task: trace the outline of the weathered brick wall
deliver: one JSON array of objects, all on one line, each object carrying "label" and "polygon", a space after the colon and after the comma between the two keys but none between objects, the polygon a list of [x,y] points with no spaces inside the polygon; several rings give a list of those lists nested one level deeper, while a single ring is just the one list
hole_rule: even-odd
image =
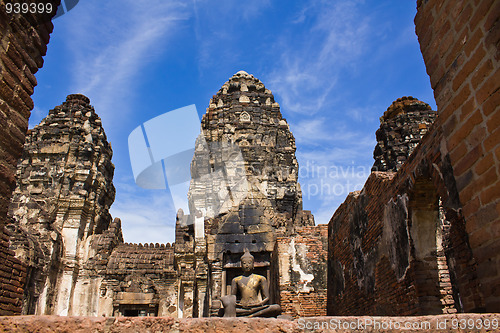
[{"label": "weathered brick wall", "polygon": [[486,310],[494,312],[500,311],[500,235],[500,113],[499,109],[500,99],[499,89],[500,85],[499,61],[500,57],[500,2],[493,0],[458,1],[454,0],[417,0],[416,31],[437,104],[440,121],[443,125],[443,131],[465,218],[465,226],[473,252],[478,264],[477,272],[481,281],[481,289],[485,299]]},{"label": "weathered brick wall", "polygon": [[280,292],[280,304],[284,314],[293,316],[294,318],[326,315],[327,283],[327,263],[328,241],[328,225],[324,225],[297,227],[295,235],[284,237],[278,237],[277,241],[278,245],[279,259],[280,282],[279,286]]},{"label": "weathered brick wall", "polygon": [[[372,172],[362,191],[351,193],[335,213],[329,224],[328,315],[410,315],[448,313],[459,311],[479,311],[484,309],[475,262],[469,245],[452,170],[445,148],[445,140],[439,124],[435,123],[398,172]],[[433,248],[426,244],[425,238],[434,239]]]},{"label": "weathered brick wall", "polygon": [[[18,159],[21,154],[30,113],[33,107],[33,102],[30,97],[37,82],[34,75],[43,64],[43,57],[46,53],[47,44],[54,25],[50,22],[52,15],[39,15],[35,14],[13,15],[6,14],[5,7],[5,0],[0,0],[0,7],[0,151],[0,295],[0,315],[20,313],[22,304],[22,289],[26,275],[24,266],[13,257],[13,253],[8,250],[8,236],[4,233],[10,196],[15,182],[15,173]],[[51,1],[56,9],[60,1]]]},{"label": "weathered brick wall", "polygon": [[8,249],[9,245],[9,237],[8,233],[2,232],[0,242],[0,315],[6,315],[21,314],[23,302],[22,303],[23,290],[26,279],[26,266],[14,257],[14,253]]},{"label": "weathered brick wall", "polygon": [[[369,332],[389,333],[412,332],[440,333],[447,332],[497,332],[500,319],[500,314],[459,314],[457,315],[448,315],[417,317],[315,317],[291,321],[282,319],[266,318],[200,318],[180,319],[169,317],[158,318],[144,317],[122,317],[112,318],[98,317],[94,318],[86,317],[32,316],[13,316],[0,318],[0,331],[6,331],[11,333],[40,332],[71,332],[76,333],[99,332],[120,332],[124,333],[147,332],[183,333],[200,332],[208,333],[237,332],[266,333],[270,332],[293,333],[313,332],[318,333],[347,333],[364,331]],[[480,329],[474,330],[474,326]]]}]

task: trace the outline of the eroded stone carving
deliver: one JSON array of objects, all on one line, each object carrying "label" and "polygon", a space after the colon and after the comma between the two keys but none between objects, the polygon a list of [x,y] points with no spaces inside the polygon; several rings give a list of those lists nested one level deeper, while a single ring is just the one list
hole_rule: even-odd
[{"label": "eroded stone carving", "polygon": [[238,316],[255,317],[277,317],[281,312],[281,307],[276,304],[269,304],[269,288],[267,280],[264,276],[253,273],[254,267],[254,257],[246,250],[241,259],[241,267],[243,274],[234,278],[231,283],[231,295],[225,296],[221,299],[224,306],[224,317],[234,317]]},{"label": "eroded stone carving", "polygon": [[[115,189],[112,182],[114,167],[111,161],[112,151],[102,127],[101,121],[91,106],[88,98],[79,94],[69,95],[63,104],[54,108],[44,120],[27,134],[23,155],[18,164],[17,183],[9,208],[12,224],[8,227],[12,232],[11,247],[22,260],[28,262],[30,273],[25,295],[24,313],[69,315],[67,314],[93,314],[93,310],[87,308],[89,302],[79,300],[77,295],[88,292],[91,271],[85,267],[86,260],[92,256],[89,246],[97,235],[101,235],[112,226],[109,208],[114,199]],[[95,299],[97,295],[90,298]]]}]

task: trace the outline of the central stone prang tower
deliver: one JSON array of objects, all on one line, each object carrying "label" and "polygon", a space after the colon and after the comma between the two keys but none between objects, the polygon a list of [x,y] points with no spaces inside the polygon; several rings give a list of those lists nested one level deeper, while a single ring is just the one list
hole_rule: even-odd
[{"label": "central stone prang tower", "polygon": [[175,252],[176,264],[179,274],[179,302],[183,317],[215,315],[220,305],[220,297],[228,294],[232,278],[241,273],[239,259],[246,249],[254,255],[256,272],[267,277],[270,283],[271,303],[279,302],[279,285],[277,237],[291,235],[298,226],[314,225],[314,220],[310,212],[302,210],[302,195],[298,179],[298,164],[295,155],[295,140],[272,94],[259,79],[243,71],[239,71],[228,80],[212,98],[201,122],[201,132],[196,142],[194,155],[191,165],[191,181],[188,196],[190,214],[179,211],[177,218]]}]

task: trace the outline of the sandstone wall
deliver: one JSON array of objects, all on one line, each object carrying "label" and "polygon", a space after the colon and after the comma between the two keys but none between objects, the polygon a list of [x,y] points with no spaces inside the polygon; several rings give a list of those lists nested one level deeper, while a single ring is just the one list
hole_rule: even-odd
[{"label": "sandstone wall", "polygon": [[[55,12],[50,15],[25,14],[21,15],[10,15],[5,12],[5,1],[1,0],[0,5],[0,120],[1,125],[0,130],[0,259],[0,315],[20,313],[22,308],[21,298],[24,281],[26,277],[26,268],[20,261],[15,259],[12,252],[8,250],[8,236],[4,232],[9,202],[15,182],[14,177],[18,159],[21,155],[26,131],[28,127],[28,119],[33,106],[33,102],[30,97],[37,82],[34,75],[43,64],[43,57],[46,53],[49,37],[53,27],[50,21]],[[50,1],[55,9],[60,1]]]},{"label": "sandstone wall", "polygon": [[478,267],[478,273],[487,311],[500,311],[500,244],[498,240],[500,233],[500,95],[499,91],[500,83],[499,63],[500,55],[500,2],[492,0],[469,1],[439,0],[418,0],[417,5],[418,12],[415,18],[416,31],[437,104],[440,121],[443,125],[443,131],[453,170],[466,222],[465,226]]},{"label": "sandstone wall", "polygon": [[77,333],[112,332],[132,333],[141,332],[167,332],[176,333],[180,332],[195,333],[246,332],[278,332],[289,333],[312,332],[322,333],[331,332],[347,333],[355,331],[372,332],[459,332],[494,332],[498,330],[498,321],[500,321],[500,314],[461,314],[459,315],[449,315],[414,317],[316,317],[292,321],[266,318],[211,318],[189,319],[175,319],[170,317],[156,318],[105,318],[41,316],[27,316],[5,317],[0,318],[0,329],[14,333],[21,332],[73,332]]}]

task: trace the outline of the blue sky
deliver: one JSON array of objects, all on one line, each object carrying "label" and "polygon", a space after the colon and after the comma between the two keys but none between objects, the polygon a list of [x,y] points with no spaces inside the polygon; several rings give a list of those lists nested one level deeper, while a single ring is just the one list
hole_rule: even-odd
[{"label": "blue sky", "polygon": [[30,119],[30,127],[39,123],[53,107],[62,103],[69,93],[82,93],[88,96],[100,117],[114,152],[116,198],[111,210],[113,217],[121,217],[125,242],[174,242],[175,211],[170,193],[164,190],[144,190],[135,185],[128,152],[128,136],[137,126],[168,111],[195,103],[199,114],[204,113],[211,97],[237,71],[244,70],[260,79],[273,93],[296,139],[300,182],[302,187],[305,209],[312,210],[318,223],[326,223],[349,192],[361,189],[373,163],[372,155],[380,116],[395,99],[404,96],[414,96],[436,108],[414,29],[413,19],[416,13],[416,1],[373,0],[299,1],[274,1],[258,0],[242,2],[231,0],[214,1],[124,0],[84,0],[68,13],[56,19],[44,66],[37,74],[38,85],[33,96],[35,106]]}]

